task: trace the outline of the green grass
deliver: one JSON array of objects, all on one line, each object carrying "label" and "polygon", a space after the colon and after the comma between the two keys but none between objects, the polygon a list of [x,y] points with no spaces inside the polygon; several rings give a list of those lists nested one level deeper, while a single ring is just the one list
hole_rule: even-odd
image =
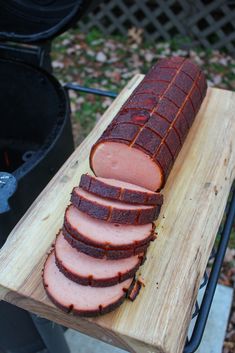
[{"label": "green grass", "polygon": [[102,38],[100,31],[97,29],[95,28],[91,30],[86,36],[86,43],[92,46],[95,45],[94,42],[95,41],[99,40],[103,40],[103,36]]},{"label": "green grass", "polygon": [[229,247],[235,249],[235,229],[234,227],[231,233],[229,244]]},{"label": "green grass", "polygon": [[176,51],[180,49],[188,47],[190,45],[191,39],[188,37],[180,36],[176,36],[169,41],[169,42],[171,49]]},{"label": "green grass", "polygon": [[[144,40],[141,44],[136,45],[126,36],[108,36],[104,37],[96,27],[86,35],[81,33],[76,28],[70,30],[58,37],[53,41],[52,56],[53,60],[58,63],[54,71],[57,77],[63,82],[73,81],[88,87],[94,87],[119,92],[130,79],[136,71],[146,73],[151,66],[163,55],[170,55],[180,49],[185,49],[189,43],[189,37],[176,37],[170,40],[168,43],[150,42]],[[216,74],[222,76],[220,87],[230,89],[235,89],[235,61],[230,60],[227,65],[223,65],[217,60],[211,63],[214,53],[210,50],[203,51],[201,47],[193,48],[194,53],[203,59],[203,67],[211,81]],[[104,98],[96,97],[96,98],[86,95],[85,102],[81,104],[73,115],[74,123],[79,124],[79,136],[74,138],[79,142],[86,136],[93,127],[96,121],[97,112],[102,113],[105,109],[101,106]],[[98,52],[103,52],[107,58],[107,62],[98,62],[96,56]],[[147,52],[153,53],[153,58],[152,62],[147,61],[145,57]],[[111,73],[118,70],[119,68],[121,77],[119,80]],[[111,43],[115,49],[110,49],[106,47],[107,42]],[[115,63],[108,63],[114,55],[117,59]],[[131,77],[125,77],[126,70],[131,73]],[[139,66],[135,63],[139,61]],[[73,52],[70,51],[75,48]]]},{"label": "green grass", "polygon": [[80,140],[83,140],[89,133],[94,126],[96,122],[96,113],[100,111],[100,107],[102,102],[102,100],[99,96],[94,103],[93,101],[92,105],[89,101],[85,101],[81,106],[81,110],[79,112],[79,110],[75,112],[74,117],[79,123],[80,131]]}]

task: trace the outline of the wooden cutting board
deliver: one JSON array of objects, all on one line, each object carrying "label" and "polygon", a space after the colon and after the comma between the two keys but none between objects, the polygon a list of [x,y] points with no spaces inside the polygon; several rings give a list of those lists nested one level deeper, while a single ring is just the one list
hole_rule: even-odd
[{"label": "wooden cutting board", "polygon": [[137,75],[128,84],[113,103],[84,142],[80,145],[43,191],[9,236],[8,241],[0,252],[0,298],[61,324],[75,329],[132,352],[155,353],[178,353],[183,351],[187,331],[199,286],[224,210],[231,185],[235,175],[235,93],[218,89],[209,89],[205,100],[173,168],[164,190],[165,201],[157,225],[159,236],[149,249],[146,262],[141,270],[141,275],[146,285],[134,303],[127,301],[114,312],[95,319],[76,318],[59,310],[47,299],[41,281],[41,272],[46,254],[58,230],[62,224],[64,209],[69,202],[71,187],[78,184],[82,173],[89,171],[88,155],[91,147],[134,89],[142,79],[143,75]]}]

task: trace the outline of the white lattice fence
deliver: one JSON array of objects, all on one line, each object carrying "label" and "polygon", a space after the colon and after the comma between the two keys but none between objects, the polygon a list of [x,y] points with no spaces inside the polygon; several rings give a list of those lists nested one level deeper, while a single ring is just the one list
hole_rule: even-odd
[{"label": "white lattice fence", "polygon": [[126,34],[128,29],[132,27],[144,28],[144,35],[146,39],[156,41],[171,39],[177,35],[191,38],[191,45],[198,43],[207,48],[226,49],[231,53],[235,53],[235,0],[132,0],[104,0],[78,25],[82,30],[87,31],[94,27],[98,28],[105,34]]}]

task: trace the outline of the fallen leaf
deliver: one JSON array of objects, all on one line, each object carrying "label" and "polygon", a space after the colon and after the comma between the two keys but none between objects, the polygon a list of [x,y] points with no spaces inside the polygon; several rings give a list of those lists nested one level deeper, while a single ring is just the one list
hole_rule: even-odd
[{"label": "fallen leaf", "polygon": [[235,312],[233,312],[231,316],[231,319],[230,320],[233,325],[235,325]]},{"label": "fallen leaf", "polygon": [[107,61],[107,56],[102,52],[98,52],[96,56],[96,61],[100,62],[104,63],[103,62]]},{"label": "fallen leaf", "polygon": [[235,256],[235,250],[233,249],[227,248],[226,253],[224,258],[224,262],[225,262],[229,263],[233,261]]},{"label": "fallen leaf", "polygon": [[143,34],[144,30],[141,28],[140,28],[133,27],[128,30],[128,39],[132,42],[139,44],[141,44],[143,40]]},{"label": "fallen leaf", "polygon": [[152,62],[155,56],[152,52],[147,52],[145,55],[145,60],[148,62]]}]

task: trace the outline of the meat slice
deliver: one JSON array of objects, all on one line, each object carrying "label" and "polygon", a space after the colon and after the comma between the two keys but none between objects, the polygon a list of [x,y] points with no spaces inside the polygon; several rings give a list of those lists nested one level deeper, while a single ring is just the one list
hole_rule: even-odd
[{"label": "meat slice", "polygon": [[93,145],[90,155],[90,165],[95,175],[99,177],[119,180],[141,186],[153,191],[161,189],[164,185],[190,128],[206,94],[207,88],[206,79],[200,68],[188,59],[182,58],[161,59],[148,73],[119,111],[97,142]]},{"label": "meat slice", "polygon": [[137,246],[143,245],[154,239],[155,239],[155,225],[152,223],[141,225],[126,225],[115,223],[111,223],[101,220],[96,219],[82,212],[72,205],[67,207],[65,214],[64,224],[69,233],[76,238],[87,244],[105,249],[110,249],[114,250],[121,249],[131,249]]},{"label": "meat slice", "polygon": [[53,303],[65,312],[71,313],[82,316],[95,316],[107,313],[113,310],[122,303],[127,295],[128,290],[133,282],[133,278],[128,279],[123,282],[110,287],[98,288],[79,284],[72,281],[62,274],[56,265],[54,251],[48,257],[44,265],[43,278],[43,283],[47,294]]},{"label": "meat slice", "polygon": [[64,226],[63,231],[64,238],[68,241],[70,245],[79,251],[84,253],[92,257],[103,259],[115,260],[127,258],[136,255],[141,254],[139,255],[145,254],[149,245],[149,242],[145,244],[141,245],[137,245],[127,249],[115,249],[105,248],[94,246],[93,246],[82,241],[78,238],[73,236],[67,230]]},{"label": "meat slice", "polygon": [[79,186],[84,190],[94,194],[101,197],[114,200],[132,204],[153,205],[162,205],[163,201],[163,195],[160,193],[156,193],[149,190],[136,185],[124,182],[117,180],[104,178],[94,177],[87,174],[82,174]]},{"label": "meat slice", "polygon": [[111,286],[124,281],[129,278],[134,276],[143,260],[143,254],[130,257],[125,259],[119,260],[96,259],[81,252],[79,252],[70,245],[65,239],[61,231],[57,237],[55,245],[55,251],[56,263],[58,267],[65,276],[74,281],[83,285],[88,285],[96,287],[102,287]]},{"label": "meat slice", "polygon": [[138,295],[142,287],[142,283],[138,280],[136,281],[135,282],[132,288],[129,292],[129,294],[128,298],[132,301],[134,301]]},{"label": "meat slice", "polygon": [[81,211],[87,214],[92,217],[100,220],[104,220],[112,223],[127,224],[138,225],[150,223],[157,219],[158,215],[159,215],[161,206],[157,205],[136,205],[119,202],[101,198],[82,189],[77,187],[75,187],[72,192],[71,199],[72,204],[78,208]]}]

